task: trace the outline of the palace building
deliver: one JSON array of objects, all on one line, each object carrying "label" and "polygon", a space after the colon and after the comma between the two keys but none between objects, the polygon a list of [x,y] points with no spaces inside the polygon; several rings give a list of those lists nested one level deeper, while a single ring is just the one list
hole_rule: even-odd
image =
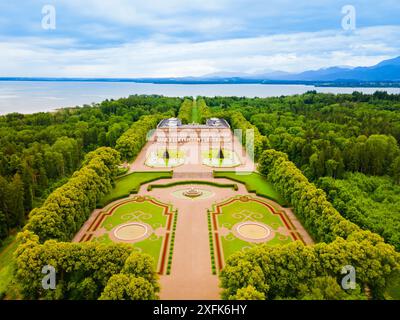
[{"label": "palace building", "polygon": [[225,119],[219,118],[213,118],[207,119],[205,124],[182,124],[181,120],[177,118],[162,119],[158,125],[154,136],[155,142],[168,143],[186,143],[190,142],[209,143],[226,143],[232,141],[232,132],[229,124]]}]

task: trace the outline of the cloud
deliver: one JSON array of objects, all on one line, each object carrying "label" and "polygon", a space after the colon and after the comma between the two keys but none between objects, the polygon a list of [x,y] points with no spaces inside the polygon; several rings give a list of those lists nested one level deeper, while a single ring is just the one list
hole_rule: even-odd
[{"label": "cloud", "polygon": [[74,39],[57,39],[25,38],[19,41],[3,39],[0,43],[0,68],[2,76],[46,76],[69,77],[165,77],[196,76],[219,71],[228,71],[256,73],[265,70],[278,70],[294,72],[338,65],[358,66],[363,65],[369,66],[388,58],[399,55],[400,50],[400,26],[382,26],[378,27],[361,28],[350,34],[341,31],[331,30],[316,32],[305,32],[255,37],[194,42],[183,41],[173,42],[164,37],[125,43],[103,48],[68,48],[74,46]]},{"label": "cloud", "polygon": [[353,0],[352,4],[357,8],[357,29],[352,33],[346,33],[341,28],[341,8],[348,0],[301,1],[283,0],[191,0],[149,0],[145,1],[127,0],[54,0],[57,12],[57,30],[48,32],[40,28],[41,6],[49,2],[45,0],[22,0],[19,6],[7,1],[0,2],[0,76],[117,77],[161,77],[194,76],[223,71],[257,73],[266,70],[280,70],[294,72],[338,65],[372,65],[384,59],[400,55],[399,21],[400,1],[382,0],[378,3],[367,0]]},{"label": "cloud", "polygon": [[234,29],[240,24],[237,18],[231,18],[220,14],[228,7],[228,1],[224,0],[215,1],[213,0],[193,0],[189,1],[175,0],[171,0],[167,1],[163,0],[139,1],[119,0],[110,1],[88,0],[84,2],[77,0],[69,0],[62,3],[62,7],[59,9],[65,8],[79,13],[82,18],[99,20],[116,24],[121,26],[146,28],[154,30],[163,30],[163,32],[198,32]]}]

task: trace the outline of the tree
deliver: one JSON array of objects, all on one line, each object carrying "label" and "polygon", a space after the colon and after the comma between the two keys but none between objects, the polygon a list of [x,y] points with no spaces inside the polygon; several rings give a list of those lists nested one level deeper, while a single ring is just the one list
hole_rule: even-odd
[{"label": "tree", "polygon": [[3,239],[7,237],[8,235],[8,226],[6,216],[0,209],[0,245],[1,243],[1,239]]},{"label": "tree", "polygon": [[25,229],[33,231],[39,236],[41,241],[52,239],[56,239],[62,241],[70,240],[86,220],[102,196],[111,190],[114,179],[117,173],[117,165],[119,162],[119,153],[114,149],[107,147],[103,147],[87,154],[83,162],[83,166],[79,171],[75,172],[68,182],[52,192],[46,200],[41,208],[32,211]]},{"label": "tree", "polygon": [[397,184],[400,184],[400,156],[399,156],[395,158],[392,164],[391,171],[393,178]]},{"label": "tree", "polygon": [[229,300],[265,300],[265,296],[264,293],[257,291],[253,286],[249,285],[249,286],[239,289],[235,295],[229,297]]},{"label": "tree", "polygon": [[124,274],[118,274],[112,276],[109,280],[104,290],[99,299],[102,300],[156,300],[156,295],[154,289],[150,282],[141,277],[134,277],[130,275]]},{"label": "tree", "polygon": [[150,255],[133,252],[130,256],[126,259],[125,264],[122,270],[123,273],[129,274],[135,277],[141,277],[151,283],[155,291],[159,290],[157,281],[158,277],[154,269],[154,260]]},{"label": "tree", "polygon": [[187,124],[191,122],[192,116],[193,100],[188,98],[186,98],[183,102],[181,106],[179,111],[178,118],[181,119],[182,123]]},{"label": "tree", "polygon": [[9,188],[9,191],[7,195],[9,205],[8,205],[10,217],[10,225],[13,227],[23,224],[25,219],[24,200],[24,190],[23,183],[19,174],[15,174]]},{"label": "tree", "polygon": [[340,287],[335,278],[328,276],[321,277],[317,277],[313,279],[306,284],[299,284],[299,293],[297,298],[303,300],[367,300],[366,296],[360,292],[360,288],[358,285],[357,289],[345,291]]}]

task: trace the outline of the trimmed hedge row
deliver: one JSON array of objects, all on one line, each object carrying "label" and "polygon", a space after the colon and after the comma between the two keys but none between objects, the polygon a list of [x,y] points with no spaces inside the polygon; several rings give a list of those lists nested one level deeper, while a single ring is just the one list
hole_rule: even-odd
[{"label": "trimmed hedge row", "polygon": [[[144,184],[159,180],[160,179],[171,179],[173,171],[172,170],[170,171],[152,171],[152,173],[165,173],[165,175],[163,176],[153,178],[142,181],[138,187],[135,187],[130,190],[129,193],[123,194],[113,197],[109,199],[105,202],[100,201],[97,205],[97,208],[102,208],[110,203],[123,198],[129,197],[129,195],[138,193],[140,186]],[[121,176],[117,179],[116,183],[118,183],[118,179],[124,178],[125,177],[129,175],[130,174],[127,175]],[[129,174],[137,173],[140,173],[140,171],[136,171],[131,173]]]},{"label": "trimmed hedge row", "polygon": [[199,123],[205,123],[205,121],[209,118],[211,118],[212,114],[204,99],[203,98],[199,98],[196,100],[199,116]]},{"label": "trimmed hedge row", "polygon": [[156,114],[154,115],[149,115],[143,116],[137,121],[123,134],[119,138],[116,143],[116,149],[120,152],[122,159],[127,160],[131,160],[135,158],[141,150],[146,143],[148,138],[149,133],[156,127],[160,120],[167,116],[163,114]]},{"label": "trimmed hedge row", "polygon": [[[232,180],[245,185],[246,188],[249,193],[254,193],[258,196],[274,201],[283,206],[284,206],[288,203],[282,203],[282,200],[279,200],[271,196],[258,191],[257,189],[254,189],[249,186],[249,184],[244,182],[239,179],[238,179],[231,177],[224,176],[224,172],[228,173],[232,173],[232,171],[215,171],[214,169],[213,173],[213,177],[217,179],[219,178],[223,178]],[[259,173],[255,172],[253,172],[257,174]]]},{"label": "trimmed hedge row", "polygon": [[178,118],[181,120],[183,124],[186,124],[191,123],[192,115],[193,104],[193,100],[186,98],[183,102],[181,106],[179,111]]},{"label": "trimmed hedge row", "polygon": [[[230,123],[232,130],[238,129],[242,130],[242,139],[241,143],[245,146],[250,157],[253,157],[256,161],[262,153],[262,151],[271,146],[270,145],[268,138],[264,136],[259,132],[258,128],[247,120],[243,115],[243,114],[237,111],[232,112],[225,112],[219,116],[227,118]],[[253,130],[254,134],[254,139],[247,141],[247,130]]]},{"label": "trimmed hedge row", "polygon": [[334,240],[339,236],[346,238],[352,233],[361,230],[358,226],[342,217],[339,213],[327,199],[326,193],[308,181],[308,180],[293,162],[289,161],[286,154],[271,149],[264,152],[260,158],[258,168],[261,173],[264,174],[286,201],[292,205],[297,216],[314,238],[319,241],[330,242]]},{"label": "trimmed hedge row", "polygon": [[66,241],[71,240],[76,233],[87,219],[101,197],[110,191],[114,182],[114,178],[118,171],[119,154],[116,150],[106,147],[101,147],[92,152],[88,153],[83,163],[82,168],[74,173],[67,183],[52,192],[41,207],[33,209],[29,215],[29,219],[24,229],[31,231],[37,235],[41,242],[51,239],[62,241]]},{"label": "trimmed hedge row", "polygon": [[171,271],[172,262],[174,246],[175,242],[175,234],[178,216],[178,214],[176,211],[174,214],[174,218],[172,230],[171,235],[170,246],[168,256],[167,269],[166,274],[169,275]]},{"label": "trimmed hedge row", "polygon": [[166,184],[154,184],[150,185],[147,187],[147,191],[150,191],[155,188],[167,188],[179,185],[195,184],[208,185],[223,188],[231,188],[237,192],[238,188],[237,184],[223,184],[212,182],[200,180],[188,180],[186,181],[179,181]]},{"label": "trimmed hedge row", "polygon": [[210,249],[211,261],[212,274],[215,275],[217,274],[217,271],[215,259],[214,245],[213,234],[211,218],[211,214],[209,210],[207,212],[207,218],[209,238],[209,245]]}]

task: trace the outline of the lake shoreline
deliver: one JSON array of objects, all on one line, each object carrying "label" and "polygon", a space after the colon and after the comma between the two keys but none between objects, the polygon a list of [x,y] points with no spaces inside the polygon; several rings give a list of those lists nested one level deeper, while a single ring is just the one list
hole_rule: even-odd
[{"label": "lake shoreline", "polygon": [[304,94],[308,91],[315,91],[319,93],[344,94],[350,94],[356,91],[368,94],[372,94],[377,91],[384,91],[395,94],[400,94],[400,88],[386,87],[318,87],[310,85],[294,84],[176,84],[158,84],[133,82],[89,81],[4,81],[0,80],[0,115],[17,112],[23,114],[30,114],[40,112],[56,111],[57,109],[68,108],[99,103],[107,99],[116,99],[133,95],[161,95],[169,97],[202,96],[212,97],[219,96],[257,97],[262,98]]}]

